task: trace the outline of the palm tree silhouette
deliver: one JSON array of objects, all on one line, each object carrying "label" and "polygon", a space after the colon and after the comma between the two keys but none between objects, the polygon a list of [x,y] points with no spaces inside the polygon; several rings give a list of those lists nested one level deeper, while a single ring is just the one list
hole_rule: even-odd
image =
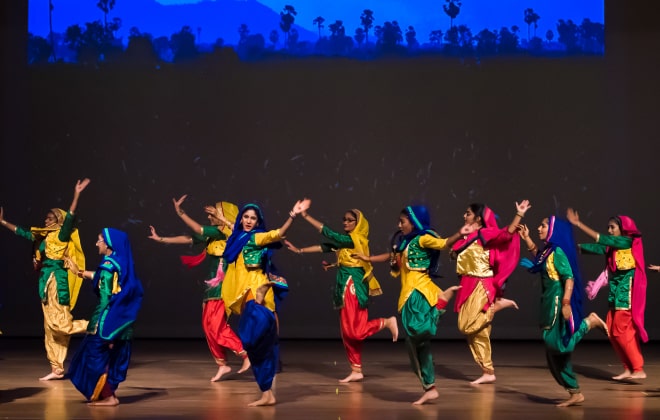
[{"label": "palm tree silhouette", "polygon": [[114,0],[98,0],[97,7],[103,11],[104,15],[104,27],[107,31],[108,26],[107,21],[107,16],[110,11],[114,8],[116,1]]},{"label": "palm tree silhouette", "polygon": [[53,6],[52,0],[49,0],[49,36],[51,48],[51,54],[53,61],[56,61],[57,59],[55,51],[54,38],[52,22],[52,15],[54,8],[54,4]]},{"label": "palm tree silhouette", "polygon": [[280,27],[285,35],[285,45],[288,46],[289,44],[289,33],[295,20],[295,16],[297,13],[294,7],[290,5],[285,5],[284,10],[280,14],[281,19],[280,23]]},{"label": "palm tree silhouette", "polygon": [[318,34],[319,40],[321,37],[321,29],[325,26],[322,24],[326,21],[325,20],[323,17],[319,16],[313,20],[313,25],[316,25],[318,28]]},{"label": "palm tree silhouette", "polygon": [[540,18],[540,17],[537,13],[536,14],[532,8],[527,8],[524,12],[524,19],[525,23],[528,25],[528,41],[530,37],[530,28],[531,24],[534,24],[534,37],[536,37],[536,30],[538,26],[537,22]]},{"label": "palm tree silhouette", "polygon": [[360,17],[362,27],[364,28],[366,44],[368,44],[368,36],[369,30],[373,25],[374,20],[373,11],[368,9],[364,9]]},{"label": "palm tree silhouette", "polygon": [[444,0],[448,4],[443,5],[443,9],[446,14],[450,17],[450,28],[453,28],[453,21],[457,16],[460,12],[460,7],[462,6],[462,2],[459,0]]}]

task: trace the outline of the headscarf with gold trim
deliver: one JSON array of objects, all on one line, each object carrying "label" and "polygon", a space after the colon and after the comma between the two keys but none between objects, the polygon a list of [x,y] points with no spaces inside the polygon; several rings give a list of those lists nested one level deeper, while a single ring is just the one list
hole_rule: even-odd
[{"label": "headscarf with gold trim", "polygon": [[[39,245],[45,239],[45,256],[50,259],[55,260],[62,260],[66,257],[71,258],[80,270],[85,270],[85,259],[80,240],[78,229],[74,228],[68,241],[64,242],[59,240],[59,233],[66,217],[67,212],[62,209],[54,208],[50,210],[56,218],[56,223],[50,226],[44,227],[32,227],[30,230],[34,237],[36,246],[35,257],[40,262],[42,258],[38,251]],[[75,306],[82,283],[82,279],[70,270],[67,270],[67,274],[69,287],[70,307],[72,310]]]},{"label": "headscarf with gold trim", "polygon": [[363,281],[368,281],[369,285],[369,295],[373,296],[382,295],[382,290],[380,285],[373,273],[373,268],[372,263],[352,257],[351,254],[355,254],[370,255],[369,244],[368,246],[369,223],[360,210],[356,209],[347,210],[356,216],[356,226],[349,234],[355,247],[351,249],[339,249],[338,254],[338,263],[347,263],[348,266],[361,266],[365,272]]}]

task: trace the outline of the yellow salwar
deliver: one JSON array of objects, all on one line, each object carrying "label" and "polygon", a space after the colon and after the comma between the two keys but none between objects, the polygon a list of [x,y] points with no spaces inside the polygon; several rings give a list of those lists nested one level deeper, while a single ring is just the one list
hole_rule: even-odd
[{"label": "yellow salwar", "polygon": [[60,305],[57,290],[57,284],[54,273],[51,273],[46,286],[46,294],[47,298],[46,303],[42,303],[42,308],[44,317],[45,347],[48,359],[52,368],[52,372],[58,375],[64,374],[64,362],[66,358],[71,334],[85,333],[88,325],[88,320],[74,320],[69,305]]},{"label": "yellow salwar", "polygon": [[488,295],[482,283],[478,282],[474,290],[460,308],[458,316],[458,327],[460,332],[466,335],[469,347],[474,359],[486,374],[494,374],[494,368],[492,360],[492,353],[490,339],[490,335],[492,327],[491,323],[494,312],[492,304],[487,311],[483,311],[484,306],[489,302]]}]

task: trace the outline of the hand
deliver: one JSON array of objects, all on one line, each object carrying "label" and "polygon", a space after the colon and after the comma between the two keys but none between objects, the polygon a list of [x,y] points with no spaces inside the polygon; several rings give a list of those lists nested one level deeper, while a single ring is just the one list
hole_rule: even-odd
[{"label": "hand", "polygon": [[221,219],[221,215],[219,210],[214,206],[205,206],[204,209],[204,211],[208,214],[213,216],[219,219]]},{"label": "hand", "polygon": [[473,232],[478,229],[478,225],[475,223],[471,223],[473,224],[467,224],[461,227],[460,231],[459,229],[459,234],[463,236],[469,235]]},{"label": "hand", "polygon": [[567,219],[572,225],[576,225],[580,224],[580,221],[578,212],[571,208],[568,208],[567,211],[566,215]]},{"label": "hand", "polygon": [[149,227],[151,232],[151,235],[147,237],[156,241],[160,241],[161,239],[161,238],[156,232],[155,227],[150,225]]},{"label": "hand", "polygon": [[173,198],[172,200],[174,205],[175,210],[177,213],[177,214],[181,215],[183,212],[180,207],[187,197],[187,194],[184,194],[177,200]]},{"label": "hand", "polygon": [[360,253],[353,253],[352,252],[351,257],[367,262],[370,262],[370,257]]},{"label": "hand", "polygon": [[569,320],[571,318],[572,314],[571,306],[569,305],[562,305],[562,309],[561,309],[563,317],[565,320]]},{"label": "hand", "polygon": [[528,238],[529,240],[529,231],[528,227],[524,224],[519,224],[517,230],[518,228],[518,232],[521,238],[526,241]]},{"label": "hand", "polygon": [[[649,264],[648,269],[658,272],[660,272],[660,265],[650,265]],[[1,211],[0,214],[0,219],[2,219],[1,215]]]},{"label": "hand", "polygon": [[294,216],[302,213],[307,211],[311,205],[311,199],[306,198],[302,200],[298,200],[294,206],[291,212],[292,212]]},{"label": "hand", "polygon": [[300,253],[298,248],[294,246],[291,242],[285,239],[286,240],[283,240],[284,243],[289,250],[295,253]]},{"label": "hand", "polygon": [[64,262],[64,268],[67,268],[74,273],[78,274],[80,270],[76,263],[70,257],[66,256],[63,258]]},{"label": "hand", "polygon": [[77,182],[75,186],[74,191],[76,194],[80,194],[89,184],[91,182],[89,178],[86,178],[81,181],[82,180],[77,180]]},{"label": "hand", "polygon": [[529,200],[522,200],[520,203],[516,202],[516,209],[519,214],[524,215],[531,207]]},{"label": "hand", "polygon": [[335,264],[327,263],[329,262],[325,261],[326,260],[322,261],[322,267],[326,272],[331,268],[335,267],[339,264],[333,263]]}]

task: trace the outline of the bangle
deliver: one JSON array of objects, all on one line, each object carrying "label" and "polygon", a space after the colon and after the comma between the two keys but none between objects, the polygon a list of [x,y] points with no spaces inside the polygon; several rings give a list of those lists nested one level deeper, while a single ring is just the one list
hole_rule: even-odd
[{"label": "bangle", "polygon": [[578,221],[577,225],[575,225],[579,228],[581,228],[581,222]]},{"label": "bangle", "polygon": [[7,221],[3,219],[4,220],[0,221],[1,224],[3,225],[7,225]]},{"label": "bangle", "polygon": [[570,306],[570,299],[562,299],[562,306]]},{"label": "bangle", "polygon": [[532,245],[534,246],[528,247],[528,251],[530,251],[530,252],[536,249],[537,249],[536,245]]},{"label": "bangle", "polygon": [[524,213],[516,212],[516,215],[522,218],[524,218]]},{"label": "bangle", "polygon": [[164,244],[164,239],[165,238],[161,237],[159,238],[159,242],[163,242]]},{"label": "bangle", "polygon": [[185,211],[181,210],[178,210],[177,212],[179,216],[181,216],[185,214]]},{"label": "bangle", "polygon": [[296,216],[296,214],[292,209],[289,213],[290,218],[294,219]]},{"label": "bangle", "polygon": [[303,254],[303,249],[301,248],[299,248],[297,252],[300,256],[301,255]]},{"label": "bangle", "polygon": [[84,279],[84,271],[80,270],[79,270],[77,274],[77,276],[83,279]]}]

